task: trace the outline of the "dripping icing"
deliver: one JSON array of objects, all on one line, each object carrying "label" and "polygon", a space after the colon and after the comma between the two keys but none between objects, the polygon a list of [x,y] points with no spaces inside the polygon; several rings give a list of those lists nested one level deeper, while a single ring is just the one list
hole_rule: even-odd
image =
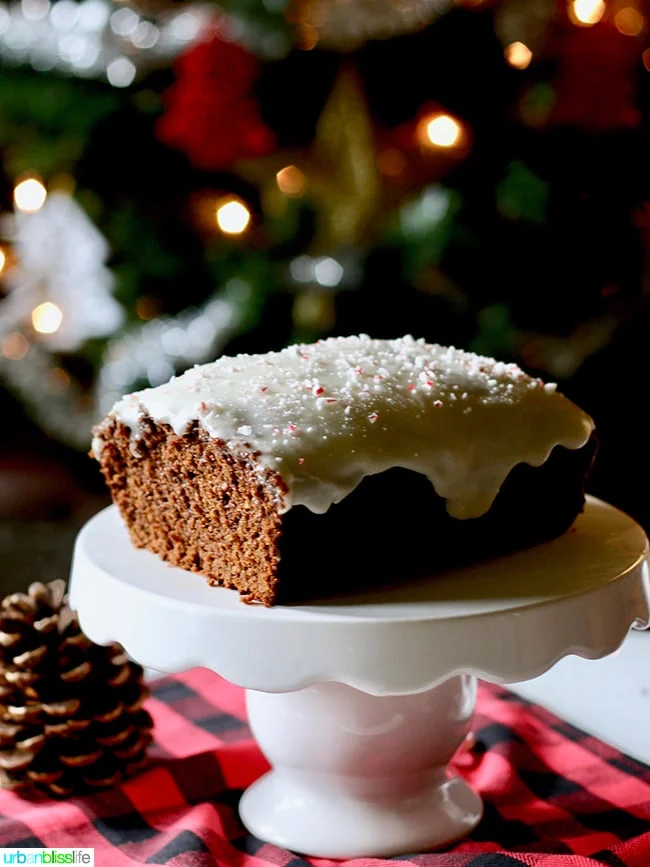
[{"label": "dripping icing", "polygon": [[[115,405],[109,416],[126,424],[137,441],[144,417],[170,425],[176,434],[183,434],[196,421],[212,436],[223,440],[236,452],[258,452],[260,464],[280,474],[289,491],[283,497],[283,512],[299,503],[320,514],[350,493],[365,476],[400,466],[426,475],[446,502],[449,514],[460,519],[478,517],[489,509],[507,475],[518,462],[541,466],[556,445],[576,450],[585,444],[594,428],[591,418],[556,390],[555,385],[528,376],[515,365],[406,337],[395,340],[373,340],[364,335],[293,346],[276,353],[219,358],[216,362],[195,367],[165,385],[127,395]],[[96,457],[102,449],[101,427],[92,442]]]}]

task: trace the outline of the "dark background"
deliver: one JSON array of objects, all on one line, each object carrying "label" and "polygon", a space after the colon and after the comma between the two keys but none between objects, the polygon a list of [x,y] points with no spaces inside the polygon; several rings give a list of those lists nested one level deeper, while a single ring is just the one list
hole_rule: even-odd
[{"label": "dark background", "polygon": [[[458,3],[423,30],[378,41],[370,37],[350,51],[319,43],[309,51],[297,46],[273,61],[204,33],[202,49],[182,49],[180,62],[143,69],[130,87],[120,89],[59,71],[36,72],[27,60],[6,62],[0,81],[0,202],[11,214],[13,189],[26,170],[41,178],[50,192],[62,184],[108,240],[116,297],[125,310],[125,333],[162,317],[174,317],[215,297],[232,298],[233,277],[246,283],[248,294],[233,301],[241,315],[239,326],[221,340],[213,353],[277,349],[293,340],[362,332],[385,338],[409,333],[516,361],[528,370],[553,381],[595,418],[601,446],[589,491],[616,504],[650,528],[646,410],[649,377],[650,101],[649,9],[645,3],[608,3],[601,21],[581,27],[571,18],[571,3],[484,3]],[[82,521],[108,501],[96,468],[84,451],[93,407],[71,403],[81,433],[74,445],[48,422],[48,401],[68,400],[69,395],[38,397],[6,375],[0,396],[0,576],[6,589],[67,574],[74,535]],[[46,354],[84,396],[93,395],[110,337],[84,340],[73,350]],[[467,147],[422,154],[413,144],[419,120],[441,109],[461,121]],[[223,193],[236,195],[249,209],[253,219],[241,240],[222,236],[200,216]],[[289,263],[304,254],[333,257],[345,265],[345,277],[337,288],[295,283]],[[277,207],[268,193],[279,165],[299,163],[314,193]],[[361,101],[334,136],[319,121],[348,71]],[[448,205],[443,219],[409,223],[403,216],[426,188],[444,192]],[[359,184],[351,200],[359,212],[357,228],[338,238],[324,229],[346,204],[346,177]],[[364,179],[364,169],[388,150],[403,155],[401,176]],[[533,47],[533,61],[523,70],[509,64],[503,50],[517,37]],[[642,19],[639,32],[627,33],[618,14],[633,7]],[[1,244],[14,265],[21,250],[7,231]],[[6,282],[0,300],[0,328],[7,299],[17,286]],[[41,346],[27,322],[10,327]],[[286,19],[256,23],[286,33]],[[319,178],[326,154],[331,174]],[[152,21],[160,10],[137,11]]]}]

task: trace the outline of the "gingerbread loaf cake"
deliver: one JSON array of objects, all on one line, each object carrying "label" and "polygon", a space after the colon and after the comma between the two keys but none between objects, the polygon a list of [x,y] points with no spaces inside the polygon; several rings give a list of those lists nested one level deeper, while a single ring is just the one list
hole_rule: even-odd
[{"label": "gingerbread loaf cake", "polygon": [[592,420],[550,384],[524,374],[517,366],[415,339],[375,340],[361,336],[331,339],[262,355],[242,355],[195,367],[164,385],[125,396],[94,431],[93,451],[135,546],[153,551],[169,563],[204,575],[210,583],[236,589],[245,601],[271,605],[367,584],[374,586],[545,541],[566,531],[584,505],[584,483],[596,449]]}]

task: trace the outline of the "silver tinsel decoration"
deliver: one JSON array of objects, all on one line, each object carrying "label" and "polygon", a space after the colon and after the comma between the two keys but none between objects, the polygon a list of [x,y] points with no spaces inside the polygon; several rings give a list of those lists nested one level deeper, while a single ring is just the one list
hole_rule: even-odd
[{"label": "silver tinsel decoration", "polygon": [[317,41],[322,47],[342,51],[354,51],[371,39],[384,39],[419,30],[426,26],[449,8],[452,0],[303,0],[305,12],[301,19],[301,24],[313,30]]},{"label": "silver tinsel decoration", "polygon": [[19,397],[42,428],[61,441],[83,450],[89,447],[91,426],[102,418],[122,395],[137,388],[160,384],[194,364],[211,361],[219,355],[226,342],[239,331],[243,317],[238,301],[227,297],[210,299],[203,307],[183,312],[175,317],[161,317],[120,334],[108,342],[93,394],[88,395],[61,369],[56,355],[52,354],[45,345],[20,331],[8,331],[0,314],[0,373],[9,388]]},{"label": "silver tinsel decoration", "polygon": [[55,357],[38,343],[30,343],[22,333],[15,332],[5,336],[2,345],[7,348],[11,342],[25,351],[24,355],[9,357],[4,352],[0,353],[0,372],[8,387],[18,396],[41,427],[62,442],[82,450],[88,448],[90,428],[97,419],[96,409],[86,399],[81,389],[56,363]]},{"label": "silver tinsel decoration", "polygon": [[217,357],[227,341],[239,331],[242,321],[242,314],[238,303],[229,296],[228,292],[236,287],[226,284],[226,297],[213,298],[202,307],[184,311],[175,317],[160,317],[118,336],[110,342],[105,353],[96,388],[96,404],[99,415],[104,415],[121,396],[137,388],[160,385],[193,365],[213,360]]},{"label": "silver tinsel decoration", "polygon": [[140,73],[154,67],[166,65],[195,39],[214,13],[211,7],[195,5],[150,21],[131,8],[104,0],[59,0],[55,3],[45,0],[22,0],[11,4],[0,3],[0,56],[6,63],[29,64],[38,71],[56,70],[69,75],[92,78],[103,77],[114,87],[128,87]]}]

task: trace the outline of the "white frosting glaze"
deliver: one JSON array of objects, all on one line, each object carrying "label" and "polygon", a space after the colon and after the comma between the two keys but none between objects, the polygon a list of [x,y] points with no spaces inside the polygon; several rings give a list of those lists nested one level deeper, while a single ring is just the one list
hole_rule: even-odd
[{"label": "white frosting glaze", "polygon": [[[480,516],[489,509],[507,475],[518,462],[540,466],[557,444],[575,450],[585,444],[594,428],[591,418],[549,384],[527,376],[517,367],[455,349],[428,344],[409,336],[395,340],[375,340],[364,336],[336,338],[262,355],[240,355],[193,368],[165,385],[127,395],[115,405],[109,416],[126,423],[137,441],[143,417],[169,424],[177,434],[183,434],[194,420],[237,452],[258,452],[261,465],[277,471],[289,489],[282,502],[283,511],[299,503],[320,514],[351,492],[365,476],[400,466],[427,475],[452,516],[463,519]],[[92,446],[99,457],[103,443],[100,428]]]}]

